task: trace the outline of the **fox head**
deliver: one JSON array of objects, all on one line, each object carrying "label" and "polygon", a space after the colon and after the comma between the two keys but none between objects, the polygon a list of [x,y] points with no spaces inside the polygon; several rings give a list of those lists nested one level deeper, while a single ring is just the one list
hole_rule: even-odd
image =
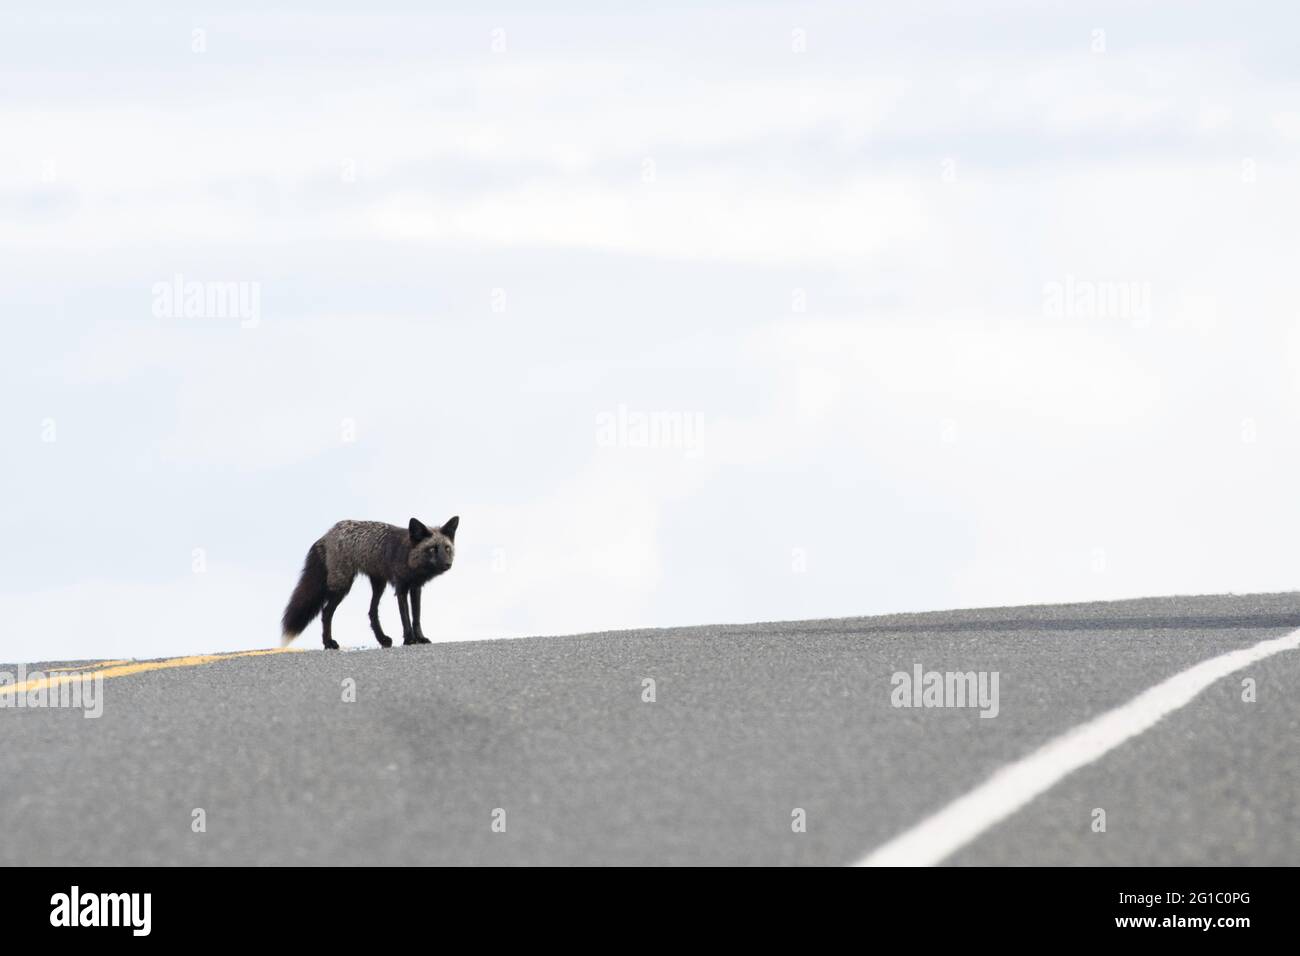
[{"label": "fox head", "polygon": [[408,556],[408,564],[412,570],[432,575],[440,574],[451,568],[454,557],[454,539],[459,520],[459,516],[454,516],[438,528],[431,529],[416,518],[412,517],[409,522],[410,550]]}]

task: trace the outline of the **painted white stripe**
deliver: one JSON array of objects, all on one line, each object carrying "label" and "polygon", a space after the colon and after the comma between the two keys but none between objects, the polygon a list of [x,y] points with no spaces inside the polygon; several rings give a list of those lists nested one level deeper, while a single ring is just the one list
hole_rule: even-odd
[{"label": "painted white stripe", "polygon": [[1234,672],[1280,652],[1300,648],[1300,629],[1290,634],[1205,660],[1155,685],[1132,700],[1057,737],[1029,755],[996,771],[987,781],[859,860],[857,866],[934,866],[1041,794],[1072,772],[1096,760],[1185,705],[1214,682]]}]

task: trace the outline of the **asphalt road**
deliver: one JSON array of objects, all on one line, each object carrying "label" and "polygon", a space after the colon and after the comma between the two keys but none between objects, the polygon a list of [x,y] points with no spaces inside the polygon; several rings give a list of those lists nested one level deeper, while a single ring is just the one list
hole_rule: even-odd
[{"label": "asphalt road", "polygon": [[[0,709],[0,864],[839,864],[853,862],[1040,745],[1199,661],[1300,629],[1300,594],[1185,598],[598,634],[357,651],[283,653],[132,673],[105,679],[103,717],[88,720],[72,709]],[[1185,707],[1062,781],[947,859],[954,864],[1300,864],[1300,653],[1286,651],[1215,683]],[[894,708],[892,674],[923,670],[999,673],[998,716],[982,719],[977,708]],[[1095,808],[1106,810],[1106,832],[1092,832]],[[1241,700],[1245,677],[1255,680],[1256,701]],[[655,702],[643,701],[645,678],[655,680]],[[804,811],[806,832],[792,829],[796,807]],[[344,701],[347,680],[355,681],[355,702]],[[192,829],[201,808],[206,830]]]}]

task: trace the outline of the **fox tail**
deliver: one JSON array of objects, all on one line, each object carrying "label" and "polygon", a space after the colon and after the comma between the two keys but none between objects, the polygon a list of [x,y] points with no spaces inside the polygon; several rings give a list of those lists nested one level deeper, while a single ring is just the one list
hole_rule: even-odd
[{"label": "fox tail", "polygon": [[324,549],[318,542],[309,551],[299,580],[291,596],[282,618],[283,632],[282,644],[286,645],[306,628],[323,608],[327,599],[327,576]]}]

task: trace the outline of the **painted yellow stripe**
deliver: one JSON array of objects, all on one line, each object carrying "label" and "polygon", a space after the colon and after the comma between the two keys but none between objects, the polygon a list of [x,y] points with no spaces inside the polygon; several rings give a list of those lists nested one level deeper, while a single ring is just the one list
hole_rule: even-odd
[{"label": "painted yellow stripe", "polygon": [[130,659],[118,659],[114,660],[102,660],[79,664],[59,665],[51,665],[40,669],[45,673],[69,672],[101,669],[116,665],[130,663]]},{"label": "painted yellow stripe", "polygon": [[89,672],[55,673],[25,681],[20,684],[0,684],[0,696],[26,693],[94,677],[112,678],[159,670],[199,666],[230,659],[302,651],[296,648],[277,648],[218,654],[189,656],[153,661],[124,663],[116,661],[104,662],[106,666]]}]

